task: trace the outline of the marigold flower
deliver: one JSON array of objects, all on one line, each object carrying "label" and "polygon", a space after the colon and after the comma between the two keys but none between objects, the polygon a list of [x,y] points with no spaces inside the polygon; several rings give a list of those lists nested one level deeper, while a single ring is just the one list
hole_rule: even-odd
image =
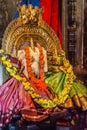
[{"label": "marigold flower", "polygon": [[[58,105],[62,105],[66,100],[69,96],[70,95],[68,95],[70,91],[73,84],[73,80],[76,78],[72,70],[72,69],[71,65],[70,68],[67,69],[67,67],[69,67],[67,62],[67,65],[63,66],[60,67],[60,71],[63,71],[66,75],[65,85],[63,90],[61,94],[58,98],[54,98],[53,100],[47,100],[41,97],[39,94],[35,93],[34,89],[31,87],[29,81],[27,81],[27,79],[16,73],[17,71],[17,70],[14,66],[13,68],[9,59],[7,59],[7,56],[3,54],[2,58],[1,58],[3,63],[6,67],[6,69],[10,74],[11,75],[23,84],[25,90],[28,91],[29,95],[30,94],[34,101],[40,105],[45,108],[49,108],[56,107]],[[44,86],[44,83],[40,80],[39,80],[34,77],[32,77],[32,80],[38,84],[38,86],[39,88],[41,83],[42,88],[40,89],[44,89],[46,92],[47,86],[48,85]],[[42,81],[43,79],[44,74],[43,76],[43,74],[41,75],[43,67],[43,62],[40,62],[41,66],[41,70],[40,73]],[[29,56],[28,49],[26,52],[28,57],[30,57],[25,59],[29,60],[28,59],[30,60],[28,61],[31,61],[30,54]],[[64,56],[63,60],[64,64],[66,62],[66,58]],[[42,55],[42,51],[39,45],[39,51],[41,52],[40,55]],[[29,68],[30,70],[32,69],[31,66],[32,65],[28,65],[28,70]],[[31,70],[31,73],[29,70],[27,71],[30,72],[30,77],[31,76],[33,76],[33,74]],[[43,58],[43,56],[39,57],[42,58],[42,59],[39,60],[43,60]],[[29,62],[27,61],[28,64],[31,62]],[[64,55],[63,51],[62,54],[63,55]],[[28,48],[26,47],[25,47],[26,49]]]}]

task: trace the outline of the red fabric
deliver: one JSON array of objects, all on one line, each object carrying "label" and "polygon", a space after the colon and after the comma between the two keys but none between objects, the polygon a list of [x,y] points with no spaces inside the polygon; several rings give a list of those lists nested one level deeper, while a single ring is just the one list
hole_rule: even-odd
[{"label": "red fabric", "polygon": [[45,20],[50,26],[51,22],[51,14],[52,4],[52,0],[40,0],[41,6],[42,7],[44,8],[44,12],[42,17],[44,21]]},{"label": "red fabric", "polygon": [[60,22],[59,13],[59,0],[40,0],[41,6],[42,7],[44,8],[44,12],[42,17],[44,21],[46,21],[52,28],[56,33],[60,40],[61,47],[62,45],[62,35]]}]

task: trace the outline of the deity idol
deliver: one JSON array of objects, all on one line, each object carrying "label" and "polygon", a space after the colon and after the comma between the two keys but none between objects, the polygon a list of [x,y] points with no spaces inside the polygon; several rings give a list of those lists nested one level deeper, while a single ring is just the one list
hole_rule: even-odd
[{"label": "deity idol", "polygon": [[[47,54],[45,49],[38,44],[34,45],[32,37],[29,46],[25,46],[18,50],[17,59],[12,57],[10,57],[10,61],[8,60],[8,56],[7,56],[2,53],[0,53],[2,55],[2,60],[5,65],[7,65],[6,69],[9,71],[11,76],[9,80],[0,87],[0,109],[1,113],[0,118],[0,126],[6,125],[11,119],[14,114],[19,112],[20,111],[28,110],[31,111],[27,114],[29,115],[24,114],[23,113],[24,118],[34,121],[38,120],[40,121],[46,118],[47,118],[47,116],[43,114],[38,117],[37,112],[37,105],[33,104],[33,100],[42,108],[48,109],[49,108],[55,108],[59,106],[65,108],[73,108],[78,107],[84,110],[87,110],[87,99],[86,101],[87,95],[87,89],[81,84],[77,81],[72,70],[72,66],[70,65],[68,60],[62,58],[65,58],[62,55],[58,57],[59,56],[53,56],[51,60],[52,62],[53,60],[54,65],[51,71],[48,72],[47,58]],[[32,112],[32,108],[33,109],[35,114],[36,114],[36,119],[30,115],[28,114]],[[14,67],[14,63],[15,64],[17,69],[12,68],[12,63]],[[58,71],[57,70],[55,74],[55,66]],[[4,61],[6,58],[9,62]],[[27,90],[28,92],[24,91]],[[64,59],[64,64],[63,62]]]},{"label": "deity idol", "polygon": [[[50,94],[52,99],[53,92],[58,98],[59,98],[61,94],[65,91],[65,93],[67,93],[67,97],[69,98],[66,98],[66,94],[65,95],[65,100],[66,101],[62,102],[62,106],[66,108],[73,107],[80,107],[84,110],[86,110],[87,108],[87,99],[86,101],[87,95],[87,89],[82,84],[78,82],[73,72],[72,66],[70,64],[68,60],[63,61],[63,56],[53,56],[51,60],[52,61],[54,62],[54,67],[53,65],[52,71],[50,71],[48,72],[47,58],[47,54],[45,49],[38,44],[35,46],[31,37],[31,47],[25,47],[24,50],[19,50],[18,53],[18,57],[19,61],[22,61],[22,65],[24,66],[24,70],[23,71],[24,75],[34,83],[40,89],[46,90],[45,91],[45,92],[49,90],[51,94]],[[40,83],[44,82],[44,84],[37,85],[36,81],[37,82],[41,82]],[[58,72],[55,73],[55,66],[57,70],[58,68]],[[64,99],[60,98],[60,101]],[[71,88],[70,92],[69,90],[70,88]],[[43,89],[42,87],[43,85]],[[67,86],[67,90],[66,88]],[[69,91],[69,93],[67,92]],[[62,63],[63,62],[65,63]],[[38,79],[40,80],[37,80]]]},{"label": "deity idol", "polygon": [[[6,70],[9,74],[10,75],[8,80],[0,86],[0,127],[3,127],[10,122],[14,114],[19,114],[17,113],[21,112],[21,116],[25,119],[33,121],[42,121],[42,120],[47,118],[49,115],[55,111],[61,111],[60,107],[65,109],[65,110],[69,108],[78,108],[85,111],[87,110],[87,88],[77,81],[75,74],[74,76],[73,68],[70,64],[68,60],[66,59],[64,51],[61,49],[59,49],[59,53],[54,53],[56,47],[57,41],[56,37],[53,31],[44,23],[38,20],[41,20],[41,14],[39,13],[43,12],[36,7],[35,10],[31,5],[27,7],[25,6],[19,8],[20,14],[18,19],[13,21],[8,27],[7,30],[6,35],[3,41],[6,46],[5,45],[6,53],[1,49],[0,52],[1,59],[2,61],[2,65],[4,65]],[[40,38],[39,42],[35,44],[32,38],[30,39],[31,34],[34,35],[34,32],[36,36],[32,36],[38,40]],[[13,46],[16,53],[15,46],[17,50],[17,56],[11,54]],[[29,38],[27,42],[29,42],[27,46],[25,46],[25,42],[27,36]],[[45,50],[46,44],[47,44],[48,48],[52,48],[50,52],[46,52],[51,49],[46,50],[47,48]],[[45,45],[44,47],[40,44],[41,38]],[[23,43],[24,46],[18,47]],[[46,32],[46,29],[48,29],[48,32]],[[33,16],[32,14],[31,12],[33,12]],[[50,36],[52,33],[52,37]],[[39,19],[38,17],[39,14]],[[27,21],[26,19],[27,16]],[[24,42],[21,41],[23,40]],[[28,36],[29,33],[29,37]]]},{"label": "deity idol", "polygon": [[[21,49],[23,50],[19,50],[17,55],[18,59],[11,56],[10,55],[10,60],[12,64],[12,66],[16,67],[17,71],[18,74],[19,72],[20,77],[24,79],[25,80],[25,84],[30,83],[27,85],[32,86],[32,87],[36,93],[42,97],[43,98],[48,100],[49,98],[50,100],[50,93],[47,89],[45,83],[43,82],[44,74],[44,70],[46,73],[47,69],[47,62],[46,53],[45,49],[41,47],[37,44],[37,45],[38,46],[34,47],[32,38],[31,37],[30,46],[26,46]],[[38,116],[36,113],[37,113],[35,104],[33,102],[29,93],[24,90],[23,86],[24,85],[20,82],[13,76],[14,77],[10,77],[8,81],[1,86],[0,87],[0,112],[1,110],[0,117],[0,127],[4,127],[5,125],[9,123],[13,116],[15,114],[19,113],[20,110],[30,110],[30,114],[32,112],[34,113],[33,117],[34,117],[33,119],[31,114],[30,118],[29,116],[28,118],[33,121],[39,121],[49,117],[43,114]],[[42,59],[42,66],[39,67],[39,59],[40,53],[42,53],[43,57],[41,57]],[[41,67],[41,71],[39,76],[39,68]],[[27,54],[29,56],[31,56],[26,58]],[[31,65],[27,65],[28,62]],[[9,65],[11,64],[7,63],[9,67]],[[1,55],[3,54],[1,53],[0,53]],[[8,54],[7,57],[9,57]],[[3,56],[2,59],[3,61]],[[29,60],[31,61],[26,61]],[[38,48],[39,46],[39,50]],[[41,81],[40,79],[41,77]],[[34,118],[36,117],[36,119]],[[41,48],[41,51],[40,50]],[[28,58],[30,59],[27,59]]]}]

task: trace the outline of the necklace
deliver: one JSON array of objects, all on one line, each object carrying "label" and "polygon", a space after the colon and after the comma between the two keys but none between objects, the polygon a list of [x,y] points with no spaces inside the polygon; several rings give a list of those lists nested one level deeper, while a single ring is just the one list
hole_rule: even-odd
[{"label": "necklace", "polygon": [[33,72],[31,64],[32,62],[32,58],[30,54],[30,47],[26,46],[24,46],[25,55],[26,59],[26,62],[28,74],[29,79],[31,79],[32,80],[35,85],[36,83],[36,85],[39,89],[44,90],[47,92],[48,92],[47,88],[47,84],[44,83],[44,57],[42,48],[39,44],[37,47],[39,51],[40,55],[39,56],[39,63],[40,67],[39,70],[40,68],[39,75],[39,79],[35,77],[34,73]]}]

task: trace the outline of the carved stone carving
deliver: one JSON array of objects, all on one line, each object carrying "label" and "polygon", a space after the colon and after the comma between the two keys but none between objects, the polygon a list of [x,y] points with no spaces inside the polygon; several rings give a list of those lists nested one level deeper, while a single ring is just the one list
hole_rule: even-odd
[{"label": "carved stone carving", "polygon": [[5,1],[1,0],[0,1],[0,36],[2,36],[3,31],[5,28],[7,24],[8,20],[8,15],[7,10],[6,1],[4,0]]},{"label": "carved stone carving", "polygon": [[0,0],[0,48],[1,46],[1,45],[3,33],[7,24],[8,20],[8,15],[7,11],[6,0]]}]

